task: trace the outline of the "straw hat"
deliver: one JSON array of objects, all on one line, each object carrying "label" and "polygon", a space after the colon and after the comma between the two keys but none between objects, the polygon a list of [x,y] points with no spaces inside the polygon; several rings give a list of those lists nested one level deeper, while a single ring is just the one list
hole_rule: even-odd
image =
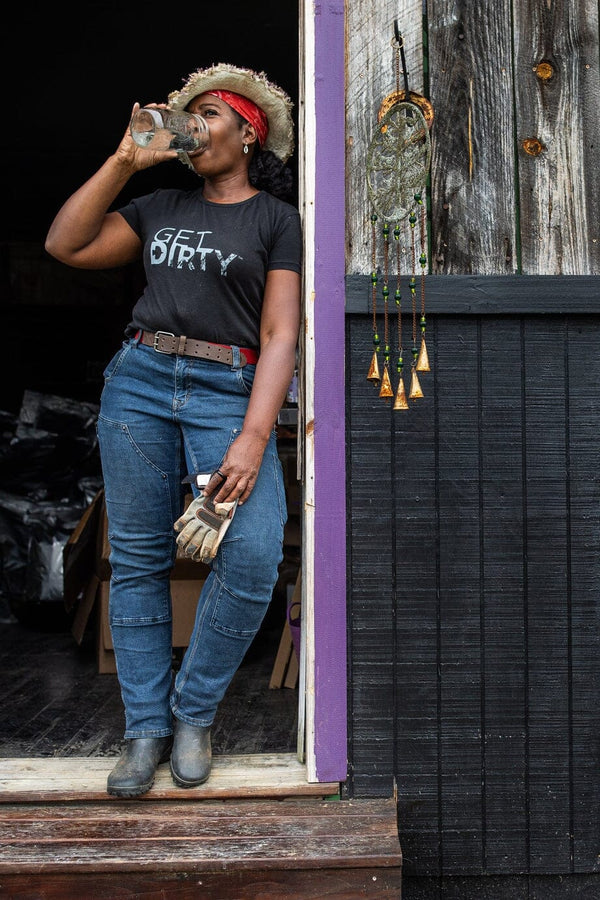
[{"label": "straw hat", "polygon": [[219,89],[233,91],[253,101],[263,110],[268,119],[269,131],[263,149],[270,150],[285,164],[294,150],[293,125],[291,110],[293,105],[287,94],[280,88],[268,80],[264,72],[257,73],[249,69],[240,68],[224,63],[219,63],[205,69],[200,69],[190,75],[181,90],[170,93],[168,97],[168,105],[174,109],[184,109],[193,98],[207,91]]}]

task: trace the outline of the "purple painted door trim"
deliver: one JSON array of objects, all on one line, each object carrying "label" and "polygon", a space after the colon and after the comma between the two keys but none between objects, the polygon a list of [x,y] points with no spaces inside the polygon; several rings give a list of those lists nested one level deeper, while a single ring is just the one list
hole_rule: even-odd
[{"label": "purple painted door trim", "polygon": [[344,781],[347,772],[346,565],[344,322],[345,290],[345,97],[344,0],[330,0],[327,4],[315,4],[316,187],[315,204],[315,363],[314,384],[315,548],[314,571],[315,670],[315,761],[318,781]]}]

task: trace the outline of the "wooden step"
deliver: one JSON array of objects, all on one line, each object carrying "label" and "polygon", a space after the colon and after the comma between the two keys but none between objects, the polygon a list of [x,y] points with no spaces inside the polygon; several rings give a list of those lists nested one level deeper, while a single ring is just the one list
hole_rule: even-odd
[{"label": "wooden step", "polygon": [[114,900],[135,897],[151,900],[200,897],[215,900],[268,900],[324,898],[400,898],[401,860],[394,800],[328,801],[307,798],[275,801],[145,800],[55,803],[4,803],[0,808],[0,896],[9,898],[34,897],[38,900]]},{"label": "wooden step", "polygon": [[[166,799],[186,800],[240,798],[269,798],[303,796],[324,797],[339,793],[339,782],[308,783],[305,767],[293,753],[215,756],[210,778],[203,786],[184,790],[174,785],[167,762],[158,767],[154,786],[141,800]],[[107,776],[116,763],[115,757],[64,757],[60,758],[22,758],[0,759],[0,802],[88,800],[111,800],[106,793]]]}]

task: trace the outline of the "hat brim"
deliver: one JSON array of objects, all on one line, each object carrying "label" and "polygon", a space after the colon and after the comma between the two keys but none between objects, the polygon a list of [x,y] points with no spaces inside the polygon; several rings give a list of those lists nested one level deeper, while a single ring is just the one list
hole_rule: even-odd
[{"label": "hat brim", "polygon": [[233,91],[251,100],[261,108],[267,117],[269,129],[263,148],[271,151],[284,163],[288,160],[294,149],[293,123],[291,112],[293,104],[287,94],[280,88],[268,80],[265,74],[223,63],[219,63],[208,68],[198,70],[190,75],[181,90],[168,94],[168,105],[174,109],[184,109],[194,97],[211,90],[220,89]]}]

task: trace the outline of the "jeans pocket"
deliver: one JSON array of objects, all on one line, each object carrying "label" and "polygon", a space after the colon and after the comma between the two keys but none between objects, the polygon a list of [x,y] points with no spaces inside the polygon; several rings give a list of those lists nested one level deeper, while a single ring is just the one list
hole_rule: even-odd
[{"label": "jeans pocket", "polygon": [[104,370],[103,375],[105,383],[117,374],[118,371],[126,357],[131,346],[131,341],[124,341],[121,348],[114,355]]},{"label": "jeans pocket", "polygon": [[250,396],[253,385],[256,370],[256,366],[253,364],[248,364],[237,370],[237,376],[238,382],[244,393]]}]

